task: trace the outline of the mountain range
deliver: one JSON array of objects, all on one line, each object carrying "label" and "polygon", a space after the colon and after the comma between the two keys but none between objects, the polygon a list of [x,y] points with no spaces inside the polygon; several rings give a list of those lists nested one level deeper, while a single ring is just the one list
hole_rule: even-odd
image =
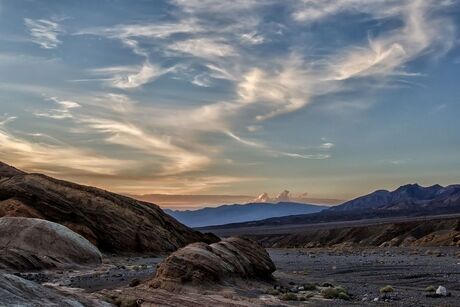
[{"label": "mountain range", "polygon": [[217,225],[250,221],[261,220],[267,218],[294,215],[316,213],[328,208],[327,206],[315,205],[291,202],[265,203],[255,203],[241,204],[225,205],[217,207],[210,207],[197,210],[190,210],[182,211],[166,209],[165,212],[184,224],[190,227],[200,227],[212,225]]},{"label": "mountain range", "polygon": [[252,226],[282,225],[293,224],[305,224],[366,219],[398,217],[408,217],[432,215],[456,213],[460,213],[460,184],[446,186],[436,185],[425,187],[415,184],[407,184],[393,191],[379,190],[346,202],[340,205],[332,207],[317,213],[286,216],[287,217],[276,217],[258,221],[225,225],[216,227],[231,228]]}]

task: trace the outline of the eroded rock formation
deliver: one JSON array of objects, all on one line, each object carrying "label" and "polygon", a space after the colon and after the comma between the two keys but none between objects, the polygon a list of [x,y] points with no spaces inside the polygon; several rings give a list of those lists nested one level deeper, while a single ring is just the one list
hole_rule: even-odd
[{"label": "eroded rock formation", "polygon": [[0,167],[0,216],[17,216],[41,218],[61,224],[82,235],[96,245],[101,251],[129,253],[133,252],[164,253],[173,251],[190,243],[199,241],[211,243],[219,239],[212,235],[206,235],[185,226],[163,212],[158,206],[96,188],[59,180],[40,174],[28,174],[2,163]]},{"label": "eroded rock formation", "polygon": [[171,291],[179,289],[184,285],[208,285],[212,283],[222,283],[230,280],[234,278],[253,279],[270,279],[272,274],[276,268],[265,249],[252,240],[235,237],[232,237],[213,244],[195,243],[187,246],[175,252],[165,259],[159,266],[155,276],[150,285],[154,288],[160,288]]}]

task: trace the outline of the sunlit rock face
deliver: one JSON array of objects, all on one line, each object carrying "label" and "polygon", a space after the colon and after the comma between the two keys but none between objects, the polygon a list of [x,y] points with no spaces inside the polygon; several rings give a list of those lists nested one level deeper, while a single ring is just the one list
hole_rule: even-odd
[{"label": "sunlit rock face", "polygon": [[151,282],[151,287],[165,289],[171,291],[179,290],[183,285],[198,286],[231,282],[234,278],[265,280],[270,279],[272,274],[276,269],[266,250],[252,240],[235,237],[231,237],[214,244],[197,243],[191,244],[175,252],[165,259],[158,267],[155,278]]},{"label": "sunlit rock face", "polygon": [[65,268],[76,267],[84,265],[99,265],[102,261],[102,256],[98,249],[83,237],[74,232],[62,225],[44,220],[31,218],[11,217],[0,218],[0,268],[18,270],[31,270],[55,268]]},{"label": "sunlit rock face", "polygon": [[40,174],[27,174],[10,167],[0,166],[4,170],[0,175],[0,216],[11,216],[32,217],[44,219],[61,224],[80,234],[98,247],[101,251],[120,253],[145,253],[162,254],[174,251],[192,242],[216,242],[218,238],[211,235],[206,235],[185,226],[163,212],[158,206],[96,188],[59,180]]}]

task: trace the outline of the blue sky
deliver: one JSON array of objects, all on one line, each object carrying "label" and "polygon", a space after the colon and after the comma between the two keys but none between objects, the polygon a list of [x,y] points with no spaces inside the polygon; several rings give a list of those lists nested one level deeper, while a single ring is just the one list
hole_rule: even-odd
[{"label": "blue sky", "polygon": [[263,192],[274,193],[286,189],[295,194],[307,193],[313,197],[349,198],[379,188],[392,188],[408,182],[449,184],[460,182],[460,95],[459,2],[454,0],[437,1],[291,0],[247,0],[225,1],[202,0],[138,1],[0,1],[0,159],[24,169],[126,193],[219,194],[256,195]]}]

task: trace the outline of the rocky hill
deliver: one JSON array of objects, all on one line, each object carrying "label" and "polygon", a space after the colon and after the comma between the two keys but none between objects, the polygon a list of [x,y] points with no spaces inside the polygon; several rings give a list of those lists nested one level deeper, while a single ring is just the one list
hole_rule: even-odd
[{"label": "rocky hill", "polygon": [[384,223],[371,225],[348,227],[334,227],[327,229],[321,229],[304,231],[294,234],[266,235],[250,236],[266,247],[278,247],[301,248],[305,247],[309,248],[316,247],[345,247],[349,246],[372,247],[400,246],[407,247],[424,247],[453,246],[460,247],[460,218],[432,218],[423,220],[393,223]]},{"label": "rocky hill", "polygon": [[98,247],[101,251],[127,253],[137,252],[160,253],[171,252],[190,243],[200,241],[212,243],[217,240],[216,236],[203,234],[187,227],[166,214],[156,205],[136,200],[100,189],[55,179],[41,174],[28,174],[2,163],[0,167],[0,217],[7,216],[18,216],[44,219],[61,224],[80,234]]}]

